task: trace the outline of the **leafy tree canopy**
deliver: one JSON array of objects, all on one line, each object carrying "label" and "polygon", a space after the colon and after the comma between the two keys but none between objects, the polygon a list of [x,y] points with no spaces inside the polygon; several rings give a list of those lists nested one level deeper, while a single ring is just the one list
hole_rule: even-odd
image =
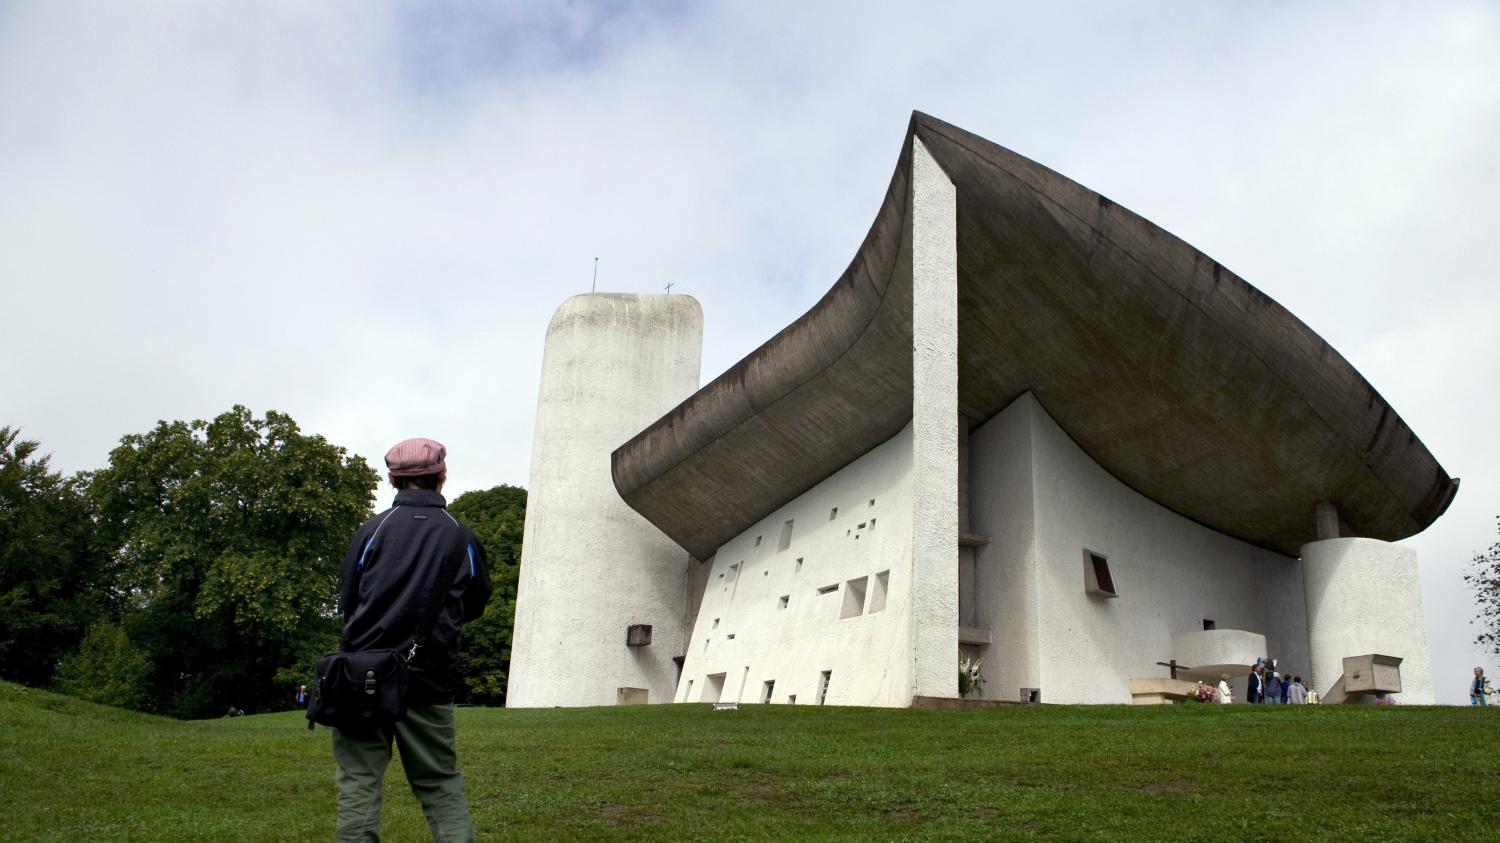
[{"label": "leafy tree canopy", "polygon": [[465,493],[452,502],[449,509],[456,517],[474,530],[483,545],[490,564],[495,591],[482,617],[464,628],[460,654],[460,686],[458,693],[461,701],[493,705],[503,704],[508,674],[519,564],[525,517],[526,489],[502,484],[488,490]]},{"label": "leafy tree canopy", "polygon": [[107,604],[104,557],[92,547],[92,515],[79,478],[65,479],[49,469],[47,456],[38,456],[39,442],[19,439],[19,431],[0,426],[0,677],[38,685],[50,680],[58,657],[74,648]]},{"label": "leafy tree canopy", "polygon": [[130,642],[147,654],[151,680],[144,707],[179,716],[210,716],[232,704],[252,711],[284,705],[288,691],[276,684],[278,670],[309,661],[336,640],[339,563],[350,535],[370,513],[377,476],[362,458],[315,435],[304,435],[290,416],[273,411],[258,419],[240,405],[210,421],[160,422],[150,433],[127,435],[110,456],[109,466],[94,475],[88,494],[98,513],[100,538],[113,556],[130,611],[124,626]]},{"label": "leafy tree canopy", "polygon": [[[1476,643],[1487,651],[1500,655],[1500,540],[1484,551],[1474,555],[1468,571],[1464,575],[1464,580],[1475,592],[1479,613],[1473,622],[1481,628],[1475,637]],[[1500,526],[1500,517],[1497,517],[1497,526]]]}]

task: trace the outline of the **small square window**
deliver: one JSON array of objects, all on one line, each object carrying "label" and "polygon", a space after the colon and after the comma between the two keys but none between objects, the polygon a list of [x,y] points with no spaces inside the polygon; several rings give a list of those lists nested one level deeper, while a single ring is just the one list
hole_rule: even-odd
[{"label": "small square window", "polygon": [[1202,627],[1204,631],[1214,630],[1216,627],[1216,622],[1211,619],[1202,619]]}]

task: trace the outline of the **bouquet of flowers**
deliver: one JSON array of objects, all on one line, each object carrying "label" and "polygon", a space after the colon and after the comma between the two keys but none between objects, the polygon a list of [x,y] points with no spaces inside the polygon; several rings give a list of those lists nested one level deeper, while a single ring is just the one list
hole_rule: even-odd
[{"label": "bouquet of flowers", "polygon": [[965,655],[960,658],[958,674],[958,683],[961,696],[967,696],[972,692],[982,696],[983,692],[982,686],[987,682],[980,672],[982,659]]},{"label": "bouquet of flowers", "polygon": [[1219,694],[1217,688],[1207,684],[1200,680],[1197,684],[1193,698],[1202,703],[1215,703],[1219,702]]}]

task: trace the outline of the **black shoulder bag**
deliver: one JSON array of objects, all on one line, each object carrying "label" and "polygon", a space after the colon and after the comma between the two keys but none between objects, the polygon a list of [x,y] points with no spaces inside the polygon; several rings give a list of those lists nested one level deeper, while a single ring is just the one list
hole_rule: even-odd
[{"label": "black shoulder bag", "polygon": [[[348,652],[348,640],[340,640],[340,651],[324,655],[315,667],[316,679],[306,713],[309,731],[320,724],[348,732],[366,733],[401,720],[407,712],[407,690],[409,682],[409,663],[429,636],[443,607],[444,597],[452,583],[451,567],[445,562],[439,570],[422,617],[408,646]],[[351,591],[358,593],[357,578]],[[362,567],[356,569],[356,579],[362,572]]]}]

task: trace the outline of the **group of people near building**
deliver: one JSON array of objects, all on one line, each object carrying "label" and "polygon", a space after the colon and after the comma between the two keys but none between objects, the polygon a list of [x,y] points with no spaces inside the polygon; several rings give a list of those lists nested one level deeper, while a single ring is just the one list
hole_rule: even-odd
[{"label": "group of people near building", "polygon": [[1317,692],[1312,688],[1299,676],[1290,676],[1279,672],[1263,663],[1258,663],[1252,667],[1247,680],[1247,702],[1251,704],[1317,704],[1319,700]]},{"label": "group of people near building", "polygon": [[[1247,683],[1246,702],[1252,704],[1316,704],[1320,701],[1317,692],[1299,676],[1289,676],[1257,662],[1251,669]],[[1213,700],[1225,705],[1235,702],[1229,674],[1222,674],[1217,690],[1199,680],[1196,699],[1203,701]]]}]

